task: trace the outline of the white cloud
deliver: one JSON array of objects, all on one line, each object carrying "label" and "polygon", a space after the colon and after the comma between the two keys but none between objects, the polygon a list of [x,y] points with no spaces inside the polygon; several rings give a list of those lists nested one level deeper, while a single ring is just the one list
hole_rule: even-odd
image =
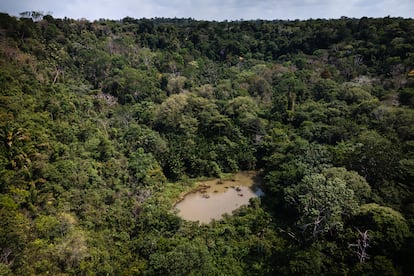
[{"label": "white cloud", "polygon": [[0,0],[0,11],[16,15],[24,11],[38,11],[51,12],[54,17],[86,18],[91,20],[100,18],[119,19],[129,16],[134,18],[173,17],[179,17],[213,20],[262,19],[297,19],[320,18],[359,17],[365,16],[372,17],[394,16],[413,17],[414,13],[414,5],[411,0],[288,0],[169,0],[77,0],[67,1],[45,0]]}]

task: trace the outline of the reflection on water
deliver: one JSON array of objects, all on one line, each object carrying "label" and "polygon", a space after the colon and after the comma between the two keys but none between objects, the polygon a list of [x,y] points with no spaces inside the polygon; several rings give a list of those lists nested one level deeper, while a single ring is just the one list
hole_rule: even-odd
[{"label": "reflection on water", "polygon": [[199,182],[200,188],[197,192],[188,194],[175,207],[179,210],[178,215],[184,219],[194,221],[199,221],[203,223],[208,223],[213,219],[220,219],[224,213],[230,214],[236,209],[243,205],[248,205],[250,198],[261,196],[264,194],[258,186],[259,185],[256,172],[239,172],[230,180],[224,180],[216,179]]}]

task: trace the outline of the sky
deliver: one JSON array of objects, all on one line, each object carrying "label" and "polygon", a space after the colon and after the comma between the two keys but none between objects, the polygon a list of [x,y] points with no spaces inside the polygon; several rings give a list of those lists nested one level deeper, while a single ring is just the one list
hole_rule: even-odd
[{"label": "sky", "polygon": [[40,11],[51,14],[54,18],[62,18],[66,17],[76,19],[85,18],[89,20],[104,19],[121,19],[128,16],[135,18],[175,17],[180,18],[193,18],[199,20],[212,20],[221,21],[225,20],[276,19],[293,19],[339,18],[343,16],[354,18],[366,17],[386,17],[384,16],[414,18],[414,0],[116,0],[0,0],[0,11],[18,16],[23,11]]}]

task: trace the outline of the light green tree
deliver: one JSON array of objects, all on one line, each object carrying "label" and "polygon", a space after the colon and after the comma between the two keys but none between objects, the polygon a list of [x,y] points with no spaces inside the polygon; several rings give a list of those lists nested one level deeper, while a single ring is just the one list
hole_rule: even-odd
[{"label": "light green tree", "polygon": [[300,216],[297,222],[298,226],[304,232],[309,233],[312,238],[316,238],[320,234],[329,233],[333,233],[343,228],[343,218],[352,214],[357,206],[353,190],[348,187],[343,179],[339,178],[328,178],[319,173],[306,175],[300,183],[291,187],[285,188],[285,199],[290,205],[296,208]]}]

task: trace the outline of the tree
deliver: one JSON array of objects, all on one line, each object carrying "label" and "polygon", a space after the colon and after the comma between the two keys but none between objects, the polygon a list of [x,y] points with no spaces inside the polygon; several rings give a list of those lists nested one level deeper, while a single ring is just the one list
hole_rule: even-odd
[{"label": "tree", "polygon": [[344,100],[345,101],[349,104],[357,104],[366,101],[370,101],[374,99],[372,95],[367,90],[362,87],[358,85],[354,85],[347,83],[345,83],[342,88],[341,90],[342,90],[338,97],[340,100]]},{"label": "tree", "polygon": [[289,262],[288,273],[286,274],[297,275],[321,275],[323,268],[323,260],[324,256],[320,251],[315,248],[311,248],[306,250],[299,250],[292,256]]},{"label": "tree", "polygon": [[159,107],[156,112],[156,124],[160,130],[168,132],[168,131],[182,133],[189,135],[194,134],[197,130],[199,124],[198,120],[186,112],[189,99],[189,94],[174,94],[164,101]]},{"label": "tree", "polygon": [[29,222],[26,217],[17,210],[17,205],[12,198],[4,194],[0,194],[0,263],[11,267],[15,261],[17,264],[21,257],[21,253],[26,246],[29,237],[28,236],[30,229]]},{"label": "tree", "polygon": [[211,275],[215,273],[210,255],[206,247],[200,244],[198,245],[192,243],[188,243],[181,243],[171,251],[164,253],[155,253],[150,256],[149,271],[149,275],[188,275]]},{"label": "tree", "polygon": [[232,117],[241,128],[244,132],[253,135],[258,135],[264,133],[264,122],[258,116],[259,108],[253,98],[246,96],[239,96],[229,101],[226,111],[229,117]]},{"label": "tree", "polygon": [[157,186],[165,182],[165,177],[158,163],[155,159],[151,153],[145,153],[142,148],[138,148],[135,152],[130,155],[128,164],[128,168],[130,172],[131,178],[131,182],[138,186],[140,184],[152,186]]},{"label": "tree", "polygon": [[370,237],[368,233],[368,229],[363,232],[361,232],[358,228],[358,232],[359,236],[357,240],[357,243],[353,244],[349,244],[348,247],[353,248],[355,248],[353,250],[357,256],[359,260],[360,263],[362,263],[369,259],[369,255],[367,254],[367,250],[369,246],[369,243]]},{"label": "tree", "polygon": [[277,90],[277,94],[287,96],[287,105],[284,110],[288,116],[288,120],[293,119],[296,105],[298,98],[300,99],[304,92],[305,87],[301,79],[297,77],[294,73],[285,73],[278,84]]},{"label": "tree", "polygon": [[387,179],[393,179],[398,174],[398,170],[400,155],[399,146],[393,143],[385,137],[381,135],[378,132],[371,130],[361,133],[356,140],[356,146],[353,151],[349,152],[346,165],[349,169],[357,171],[362,176],[366,178],[369,184],[373,187],[379,187]]},{"label": "tree", "polygon": [[349,171],[342,167],[333,167],[324,170],[323,173],[327,179],[333,179],[337,178],[341,179],[345,181],[347,187],[353,190],[355,198],[358,204],[363,204],[367,202],[371,197],[371,186],[367,183],[366,179],[361,176],[355,171]]},{"label": "tree", "polygon": [[337,178],[327,178],[322,174],[314,173],[316,174],[306,175],[300,183],[291,187],[285,188],[285,198],[288,203],[297,210],[300,217],[297,223],[300,229],[314,239],[321,234],[329,233],[333,234],[339,231],[343,228],[343,218],[351,216],[357,207],[357,203],[355,199],[353,190],[347,187],[346,183],[343,179]]},{"label": "tree", "polygon": [[339,85],[334,81],[330,79],[322,79],[317,82],[313,88],[313,97],[317,100],[323,100],[327,102],[334,100],[338,95],[339,93]]},{"label": "tree", "polygon": [[368,229],[371,240],[371,248],[370,250],[372,255],[381,255],[393,258],[397,255],[397,252],[401,250],[405,242],[405,239],[409,237],[410,233],[407,222],[401,213],[391,208],[379,205],[375,203],[369,203],[362,206],[357,210],[352,224],[360,229]]},{"label": "tree", "polygon": [[410,87],[411,88],[406,88],[402,89],[399,93],[399,101],[404,105],[414,108],[414,88]]}]

